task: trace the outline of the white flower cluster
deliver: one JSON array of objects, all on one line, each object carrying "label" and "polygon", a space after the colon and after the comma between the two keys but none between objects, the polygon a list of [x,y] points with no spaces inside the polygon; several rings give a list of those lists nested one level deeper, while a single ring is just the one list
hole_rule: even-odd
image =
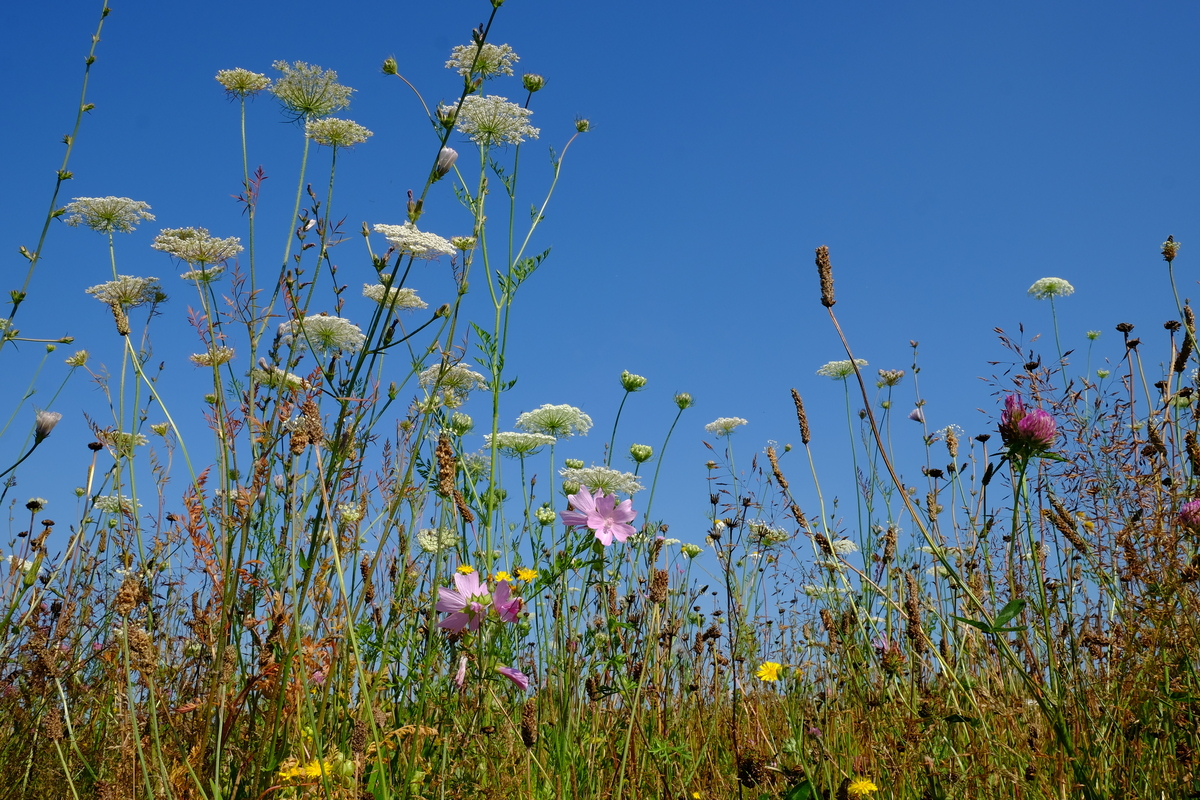
[{"label": "white flower cluster", "polygon": [[[4,560],[9,564],[11,571],[19,571],[25,575],[33,569],[35,562],[31,561],[12,555],[7,555]],[[42,571],[39,567],[39,573]]]},{"label": "white flower cluster", "polygon": [[703,552],[703,548],[701,546],[689,543],[681,545],[680,550],[683,555],[689,558],[695,558]]},{"label": "white flower cluster", "polygon": [[337,351],[355,352],[362,346],[366,338],[359,327],[343,318],[321,314],[317,314],[285,322],[280,325],[278,331],[282,344],[286,347],[302,350],[309,346],[322,353]]},{"label": "white flower cluster", "polygon": [[361,125],[351,120],[332,118],[307,120],[305,127],[305,133],[308,138],[320,145],[335,147],[350,147],[364,142],[374,133]]},{"label": "white flower cluster", "polygon": [[516,427],[524,431],[552,436],[558,439],[570,438],[575,432],[585,436],[593,423],[589,415],[577,408],[566,404],[558,405],[545,404],[536,410],[522,413],[516,420]]},{"label": "white flower cluster", "polygon": [[817,375],[831,378],[837,380],[845,379],[854,374],[854,366],[863,367],[867,366],[868,362],[864,359],[856,359],[852,362],[849,360],[840,360],[828,362],[816,371]]},{"label": "white flower cluster", "polygon": [[790,534],[783,529],[769,524],[762,520],[753,520],[748,523],[748,527],[755,540],[763,547],[767,547],[787,541],[791,538]]},{"label": "white flower cluster", "polygon": [[834,553],[838,555],[847,555],[857,552],[859,548],[856,543],[847,538],[838,538],[830,541],[830,545]]},{"label": "white flower cluster", "polygon": [[[495,437],[495,444],[502,454],[509,457],[522,457],[535,454],[548,445],[553,445],[556,441],[555,437],[543,434],[520,432],[498,432]],[[493,441],[492,434],[485,434],[485,448],[491,448]]]},{"label": "white flower cluster", "polygon": [[720,437],[728,436],[738,427],[749,424],[746,419],[733,417],[735,418],[719,418],[704,426],[706,431]]},{"label": "white flower cluster", "polygon": [[417,534],[417,543],[421,550],[427,553],[436,554],[454,548],[458,542],[458,535],[453,529],[443,527],[435,529],[431,528],[421,529]]},{"label": "white flower cluster", "polygon": [[64,220],[66,224],[75,227],[83,225],[98,232],[111,234],[115,232],[128,233],[133,231],[142,220],[154,220],[155,216],[149,213],[150,207],[147,203],[124,197],[107,196],[100,198],[77,197],[63,209],[67,215]]},{"label": "white flower cluster", "polygon": [[94,504],[96,508],[103,512],[110,513],[115,513],[122,512],[128,514],[132,514],[136,509],[141,507],[141,503],[133,501],[131,498],[123,495],[108,495],[95,498]]},{"label": "white flower cluster", "polygon": [[138,277],[118,274],[118,279],[90,287],[84,291],[109,305],[120,305],[126,307],[132,307],[165,301],[166,296],[161,289],[159,281],[156,277]]},{"label": "white flower cluster", "polygon": [[1074,287],[1066,280],[1054,277],[1048,277],[1037,280],[1028,290],[1028,294],[1037,299],[1045,299],[1058,296],[1063,297],[1071,295],[1074,291]]},{"label": "white flower cluster", "polygon": [[270,84],[270,79],[265,75],[241,68],[218,70],[215,78],[224,88],[230,96],[242,98],[256,94],[267,88]]},{"label": "white flower cluster", "polygon": [[[243,250],[238,237],[221,238],[212,236],[206,228],[187,227],[176,229],[164,229],[155,237],[152,248],[166,253],[188,264],[207,265],[222,264]],[[184,273],[181,278],[195,280],[212,280],[220,274],[221,270],[201,269]]]},{"label": "white flower cluster", "polygon": [[418,377],[419,385],[426,389],[440,389],[446,394],[448,399],[452,395],[456,400],[466,396],[471,390],[487,388],[487,381],[485,377],[466,366],[459,364],[445,366],[437,364],[422,371]]},{"label": "white flower cluster", "polygon": [[585,486],[593,493],[601,491],[607,494],[626,494],[631,495],[645,488],[640,483],[640,476],[601,466],[593,466],[581,468],[565,468],[559,471],[565,482]]},{"label": "white flower cluster", "polygon": [[100,439],[116,454],[128,457],[132,457],[135,446],[142,446],[148,444],[148,439],[144,434],[113,431],[105,431],[100,434]]},{"label": "white flower cluster", "polygon": [[196,366],[209,367],[220,366],[227,363],[233,359],[235,354],[234,348],[226,346],[216,346],[206,353],[194,354],[188,357]]},{"label": "white flower cluster", "polygon": [[309,385],[307,381],[299,376],[276,367],[260,365],[260,367],[252,369],[249,375],[252,380],[266,387],[296,391],[307,389]]},{"label": "white flower cluster", "polygon": [[363,296],[374,301],[378,304],[398,310],[405,309],[423,309],[428,307],[427,303],[421,300],[413,288],[390,288],[384,284],[364,284]]},{"label": "white flower cluster", "polygon": [[337,505],[335,510],[339,519],[346,523],[351,524],[358,522],[363,518],[364,512],[362,504],[355,502],[345,502]]},{"label": "white flower cluster", "polygon": [[464,99],[456,120],[457,129],[477,144],[487,145],[519,144],[526,138],[537,138],[540,130],[530,125],[528,119],[532,112],[499,96],[469,95]]},{"label": "white flower cluster", "polygon": [[390,244],[394,246],[398,252],[411,254],[415,258],[433,260],[445,255],[453,255],[456,249],[449,241],[435,234],[419,231],[411,221],[401,225],[379,224],[374,225],[374,231],[383,234]]},{"label": "white flower cluster", "polygon": [[497,45],[485,43],[481,46],[473,43],[466,45],[460,45],[453,48],[450,59],[445,63],[445,68],[452,69],[465,78],[474,75],[486,79],[502,75],[509,76],[513,75],[512,65],[520,59],[508,44]]}]

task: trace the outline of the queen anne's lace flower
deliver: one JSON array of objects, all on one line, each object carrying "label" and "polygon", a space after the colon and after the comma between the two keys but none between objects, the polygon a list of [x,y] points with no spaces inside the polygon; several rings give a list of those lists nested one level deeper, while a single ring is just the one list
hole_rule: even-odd
[{"label": "queen anne's lace flower", "polygon": [[234,358],[235,352],[233,348],[225,346],[216,346],[207,353],[193,354],[188,358],[198,366],[209,367],[220,366],[229,362]]},{"label": "queen anne's lace flower", "polygon": [[83,366],[87,363],[90,353],[86,350],[78,350],[71,356],[64,360],[67,365],[73,367],[78,367]]},{"label": "queen anne's lace flower", "polygon": [[366,338],[360,328],[347,320],[339,317],[317,314],[281,323],[279,330],[282,344],[300,350],[309,346],[322,353],[337,351],[353,352],[359,350]]},{"label": "queen anne's lace flower", "polygon": [[74,227],[83,225],[98,232],[110,234],[116,232],[127,233],[132,232],[140,221],[156,219],[149,211],[150,207],[147,203],[124,197],[107,196],[100,198],[77,197],[63,209],[67,215],[64,221]]},{"label": "queen anne's lace flower", "polygon": [[423,309],[428,307],[427,303],[421,300],[413,288],[390,288],[384,284],[364,284],[363,295],[381,305],[398,310],[405,309]]},{"label": "queen anne's lace flower", "polygon": [[829,377],[838,380],[844,379],[854,374],[854,366],[863,367],[867,366],[868,362],[864,359],[855,359],[853,363],[849,360],[842,360],[832,361],[827,363],[817,370],[816,374],[820,376]]},{"label": "queen anne's lace flower", "polygon": [[775,527],[762,520],[755,520],[748,523],[748,526],[752,535],[757,543],[764,547],[768,547],[786,541],[791,538],[789,534],[781,528]]},{"label": "queen anne's lace flower", "polygon": [[402,225],[378,224],[374,226],[375,232],[383,234],[398,252],[411,254],[415,258],[434,260],[444,255],[453,255],[456,249],[449,241],[435,234],[419,231],[413,223],[407,222]]},{"label": "queen anne's lace flower", "polygon": [[717,436],[728,436],[738,427],[748,424],[748,421],[742,418],[719,418],[705,426],[705,430]]},{"label": "queen anne's lace flower", "polygon": [[132,514],[136,509],[141,507],[141,503],[133,501],[131,498],[123,495],[109,495],[97,497],[94,502],[95,507],[103,512],[110,513],[115,513],[122,512],[128,514]]},{"label": "queen anne's lace flower", "polygon": [[249,376],[254,381],[264,386],[272,388],[298,391],[308,388],[308,382],[300,376],[273,366],[261,366],[250,370]]},{"label": "queen anne's lace flower", "polygon": [[601,466],[593,466],[581,468],[565,468],[559,471],[566,483],[578,484],[586,487],[594,493],[599,491],[609,495],[618,493],[631,495],[645,488],[640,483],[640,476]]},{"label": "queen anne's lace flower", "polygon": [[464,99],[456,120],[456,127],[476,144],[487,145],[519,144],[526,138],[537,138],[540,131],[529,124],[530,110],[508,101],[505,97],[470,95]]},{"label": "queen anne's lace flower", "polygon": [[135,447],[145,445],[149,442],[145,434],[113,431],[106,431],[101,433],[99,438],[116,454],[131,458]]},{"label": "queen anne's lace flower", "polygon": [[214,76],[230,96],[241,98],[252,96],[267,88],[271,80],[265,75],[241,68],[234,69],[221,70]]},{"label": "queen anne's lace flower", "polygon": [[[556,442],[555,437],[543,434],[519,432],[500,432],[495,437],[496,447],[505,455],[511,457],[522,457],[535,454],[545,446],[552,445]],[[491,434],[485,434],[485,448],[491,448],[493,440]]]},{"label": "queen anne's lace flower", "polygon": [[536,410],[522,413],[516,420],[516,427],[527,432],[545,434],[560,439],[570,438],[575,432],[585,436],[593,424],[590,416],[577,408],[566,404],[558,405],[545,404]]},{"label": "queen anne's lace flower", "polygon": [[1045,299],[1053,297],[1063,297],[1071,295],[1074,291],[1074,287],[1066,280],[1054,277],[1048,277],[1037,280],[1028,290],[1028,294],[1037,299]]},{"label": "queen anne's lace flower", "polygon": [[426,389],[436,388],[459,395],[464,396],[472,390],[486,388],[487,384],[486,378],[468,367],[458,364],[446,366],[438,364],[424,370],[419,374],[418,379],[420,386]]},{"label": "queen anne's lace flower", "polygon": [[503,75],[508,76],[513,75],[512,65],[520,59],[508,44],[496,45],[485,42],[481,47],[473,43],[466,45],[460,45],[453,48],[450,59],[446,62],[445,67],[454,70],[462,77],[479,76],[485,79]]},{"label": "queen anne's lace flower", "polygon": [[86,288],[86,293],[93,295],[97,299],[109,305],[120,305],[126,307],[136,307],[141,305],[163,302],[166,298],[156,277],[138,277],[119,274],[116,280]]},{"label": "queen anne's lace flower", "polygon": [[[223,264],[243,250],[238,237],[219,238],[211,236],[206,228],[187,227],[176,229],[164,229],[155,238],[151,248],[164,252],[188,264],[207,265]],[[215,270],[211,266],[208,270],[192,271],[180,276],[186,279],[196,279],[207,274],[212,277],[220,274],[220,270]]]},{"label": "queen anne's lace flower", "polygon": [[429,528],[421,529],[417,535],[417,542],[422,551],[432,554],[436,554],[454,548],[458,543],[458,534],[451,528],[441,527],[443,528]]},{"label": "queen anne's lace flower", "polygon": [[281,60],[274,62],[273,67],[282,73],[270,89],[287,111],[297,119],[326,116],[349,105],[350,94],[355,90],[337,83],[337,73],[332,70],[324,70],[318,66],[299,61],[291,63]]},{"label": "queen anne's lace flower", "polygon": [[308,120],[305,127],[306,136],[318,144],[333,147],[350,147],[365,142],[373,133],[361,125],[350,120],[331,118]]}]

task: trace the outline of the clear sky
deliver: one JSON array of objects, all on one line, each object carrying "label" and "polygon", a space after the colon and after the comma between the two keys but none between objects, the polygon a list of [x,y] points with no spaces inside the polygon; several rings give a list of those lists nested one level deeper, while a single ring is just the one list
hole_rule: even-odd
[{"label": "clear sky", "polygon": [[[579,405],[597,420],[594,434],[564,455],[597,462],[618,400],[622,369],[649,377],[649,387],[627,403],[619,443],[660,444],[680,390],[697,398],[678,428],[655,503],[680,539],[701,540],[707,494],[703,424],[723,415],[749,419],[735,438],[743,463],[769,440],[799,443],[788,389],[796,386],[808,402],[818,459],[835,470],[826,490],[849,492],[844,401],[841,387],[813,373],[828,360],[844,357],[820,304],[811,251],[821,243],[831,247],[841,321],[869,367],[910,368],[909,340],[919,340],[929,425],[961,424],[970,435],[984,431],[997,404],[982,381],[1006,355],[992,329],[1050,333],[1049,307],[1026,296],[1028,285],[1047,275],[1069,279],[1077,293],[1058,304],[1065,348],[1080,347],[1072,368],[1082,371],[1083,332],[1100,329],[1092,366],[1123,351],[1114,324],[1133,321],[1148,341],[1162,341],[1161,322],[1176,316],[1158,246],[1171,233],[1184,244],[1176,264],[1183,294],[1194,296],[1200,247],[1197,225],[1198,8],[1188,3],[674,3],[507,0],[490,40],[513,45],[520,71],[543,73],[549,83],[531,105],[543,138],[524,149],[526,206],[546,177],[546,146],[562,147],[580,114],[594,129],[573,146],[536,249],[553,246],[550,260],[519,295],[508,368],[520,382],[505,398],[503,426],[542,402]],[[162,2],[115,0],[93,68],[90,101],[63,198],[113,194],[150,202],[158,221],[118,241],[121,272],[160,276],[173,299],[155,325],[156,349],[176,390],[201,395],[205,379],[184,357],[198,348],[185,319],[191,292],[167,257],[148,248],[159,227],[204,226],[218,236],[242,235],[237,113],[212,77],[220,68],[243,67],[268,74],[275,59],[302,60],[333,69],[357,92],[345,115],[376,133],[339,162],[338,206],[352,231],[362,222],[402,223],[406,189],[420,189],[434,144],[413,94],[378,69],[389,54],[430,101],[457,97],[458,78],[441,64],[491,9],[487,2]],[[9,78],[1,141],[8,156],[0,212],[4,276],[17,289],[25,268],[16,246],[35,244],[78,95],[83,60],[101,3],[92,0],[11,4],[0,64]],[[109,275],[101,237],[55,224],[20,325],[25,336],[73,335],[101,361],[117,362],[109,312],[82,291]],[[263,253],[272,264],[281,248],[303,139],[267,95],[253,102],[248,128],[252,164],[265,168]],[[102,396],[80,379],[54,405],[66,418],[31,470],[23,468],[17,496],[63,497],[83,479],[86,412],[105,421]],[[447,236],[469,232],[445,181],[435,188],[422,227]],[[423,267],[411,282],[432,305],[452,298],[448,266]],[[370,274],[357,236],[338,249],[343,278],[353,286]],[[27,344],[15,360],[6,349],[7,391],[19,391],[41,353]],[[54,386],[70,346],[52,358],[39,383],[44,393]],[[903,470],[917,476],[919,430],[914,426]],[[521,96],[516,78],[488,91]],[[811,503],[797,461],[791,481]],[[327,156],[318,155],[311,176],[319,184]],[[17,448],[11,436],[2,443],[6,465]]]}]

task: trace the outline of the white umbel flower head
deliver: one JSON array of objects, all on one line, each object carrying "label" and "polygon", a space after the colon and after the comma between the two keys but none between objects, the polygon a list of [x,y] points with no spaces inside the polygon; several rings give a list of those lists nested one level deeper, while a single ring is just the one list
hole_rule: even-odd
[{"label": "white umbel flower head", "polygon": [[419,384],[426,389],[434,388],[447,389],[464,394],[476,389],[486,388],[487,382],[485,377],[466,366],[459,364],[445,366],[438,364],[424,370],[418,375]]},{"label": "white umbel flower head", "polygon": [[593,466],[581,468],[565,468],[559,471],[565,482],[585,486],[594,493],[600,490],[606,494],[624,494],[631,495],[643,489],[640,480],[640,476],[601,466]]},{"label": "white umbel flower head", "polygon": [[1055,297],[1063,297],[1071,295],[1074,291],[1074,287],[1066,280],[1054,277],[1048,277],[1037,280],[1028,290],[1028,294],[1036,299],[1045,299]]},{"label": "white umbel flower head", "polygon": [[[212,236],[206,228],[187,227],[176,229],[164,229],[155,238],[152,248],[166,253],[188,264],[199,265],[214,265],[223,264],[243,250],[238,237],[221,238]],[[180,277],[187,279],[200,279],[207,273],[214,277],[221,272],[210,269],[206,271],[201,270],[199,274],[190,271]]]},{"label": "white umbel flower head", "polygon": [[830,361],[817,370],[816,374],[820,376],[827,377],[837,380],[844,380],[855,373],[854,366],[863,367],[867,366],[868,362],[864,359],[856,359],[852,362],[849,360],[842,360]]},{"label": "white umbel flower head", "polygon": [[497,45],[485,43],[481,46],[473,43],[466,45],[460,45],[453,48],[450,59],[446,62],[445,67],[454,70],[464,78],[477,76],[488,79],[498,76],[513,76],[512,65],[520,59],[508,44]]},{"label": "white umbel flower head", "polygon": [[374,133],[350,119],[325,118],[306,121],[305,133],[308,138],[320,145],[335,147],[350,147],[364,142]]},{"label": "white umbel flower head", "polygon": [[270,84],[270,79],[265,75],[241,68],[218,70],[215,78],[224,88],[228,96],[243,99],[256,94],[267,88]]},{"label": "white umbel flower head", "polygon": [[458,544],[458,535],[453,529],[442,527],[437,529],[431,528],[421,529],[417,535],[417,543],[421,550],[427,553],[436,554],[451,549]]},{"label": "white umbel flower head", "polygon": [[464,99],[456,120],[457,129],[477,144],[488,146],[512,144],[520,144],[526,138],[537,138],[540,130],[530,125],[527,119],[533,114],[530,110],[510,102],[505,97],[470,95]]},{"label": "white umbel flower head", "polygon": [[119,274],[116,280],[86,288],[86,293],[93,295],[97,299],[109,305],[120,305],[124,307],[132,307],[161,302],[167,299],[156,277],[138,277]]},{"label": "white umbel flower head", "polygon": [[67,215],[64,220],[69,225],[75,227],[82,225],[98,232],[109,234],[117,232],[124,233],[131,233],[142,220],[154,220],[155,216],[149,213],[150,207],[147,203],[124,197],[107,196],[99,198],[77,197],[63,209]]},{"label": "white umbel flower head", "polygon": [[309,383],[302,377],[273,366],[267,365],[264,359],[260,359],[260,367],[250,370],[249,376],[254,381],[266,387],[294,391],[309,389]]},{"label": "white umbel flower head", "polygon": [[192,362],[198,366],[205,367],[211,367],[220,366],[229,362],[234,358],[235,352],[233,348],[225,346],[217,346],[205,353],[194,354],[188,357]]},{"label": "white umbel flower head", "polygon": [[719,418],[704,426],[706,431],[719,437],[723,437],[731,435],[737,427],[743,426],[749,424],[745,418]]},{"label": "white umbel flower head", "polygon": [[398,252],[411,254],[415,258],[433,260],[445,255],[453,255],[456,249],[449,241],[435,234],[419,231],[412,222],[407,222],[402,225],[378,224],[374,226],[375,232],[383,234],[390,244],[394,246]]},{"label": "white umbel flower head", "polygon": [[522,413],[516,420],[516,427],[524,431],[552,436],[559,440],[569,438],[574,434],[586,435],[593,423],[590,416],[577,408],[566,404],[558,405],[545,404],[536,410]]},{"label": "white umbel flower head", "polygon": [[281,60],[274,62],[273,67],[281,73],[270,89],[294,120],[326,116],[348,106],[353,89],[337,83],[337,73],[332,70],[324,70],[318,66],[299,61],[290,63]]},{"label": "white umbel flower head", "polygon": [[362,346],[366,338],[359,327],[343,318],[321,314],[317,314],[281,323],[278,330],[282,344],[300,350],[310,346],[315,350],[324,353],[336,351],[355,352]]},{"label": "white umbel flower head", "polygon": [[830,541],[830,546],[834,553],[838,555],[847,555],[857,552],[859,548],[856,543],[846,538],[838,538]]},{"label": "white umbel flower head", "polygon": [[[522,457],[535,454],[546,446],[555,444],[555,437],[543,434],[519,432],[500,432],[495,437],[496,446],[503,455],[510,457]],[[485,434],[485,448],[491,448],[493,439],[492,434]]]},{"label": "white umbel flower head", "polygon": [[363,296],[368,298],[383,306],[397,310],[418,309],[424,309],[429,305],[421,300],[413,288],[391,288],[385,284],[364,284]]},{"label": "white umbel flower head", "polygon": [[133,514],[136,509],[141,507],[141,503],[133,501],[131,498],[123,495],[108,495],[97,497],[94,502],[94,506],[102,512],[111,513],[119,513]]}]

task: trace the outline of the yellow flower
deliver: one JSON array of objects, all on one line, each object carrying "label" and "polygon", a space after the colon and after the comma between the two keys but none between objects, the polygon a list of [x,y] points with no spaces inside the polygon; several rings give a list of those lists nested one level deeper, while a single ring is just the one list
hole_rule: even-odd
[{"label": "yellow flower", "polygon": [[502,581],[506,581],[511,583],[513,579],[512,575],[505,571],[498,571],[494,576],[494,581],[498,582]]},{"label": "yellow flower", "polygon": [[777,681],[781,677],[782,667],[781,663],[766,661],[757,669],[756,676],[761,680],[770,682]]},{"label": "yellow flower", "polygon": [[518,580],[525,582],[529,582],[534,580],[538,577],[538,573],[536,570],[524,568],[517,568],[516,573]]},{"label": "yellow flower", "polygon": [[866,797],[872,793],[878,791],[878,787],[870,780],[865,778],[856,778],[851,782],[847,788],[847,795],[855,798]]},{"label": "yellow flower", "polygon": [[694,800],[700,800],[702,797],[701,793],[698,791],[694,791],[691,796]]},{"label": "yellow flower", "polygon": [[280,779],[291,780],[309,778],[320,778],[323,772],[328,775],[332,770],[332,765],[328,762],[323,762],[319,759],[315,759],[307,764],[301,765],[289,759],[288,765],[281,769],[278,774]]},{"label": "yellow flower", "polygon": [[468,565],[461,565],[457,568],[457,572],[464,575],[473,573],[475,571],[474,568]]}]

